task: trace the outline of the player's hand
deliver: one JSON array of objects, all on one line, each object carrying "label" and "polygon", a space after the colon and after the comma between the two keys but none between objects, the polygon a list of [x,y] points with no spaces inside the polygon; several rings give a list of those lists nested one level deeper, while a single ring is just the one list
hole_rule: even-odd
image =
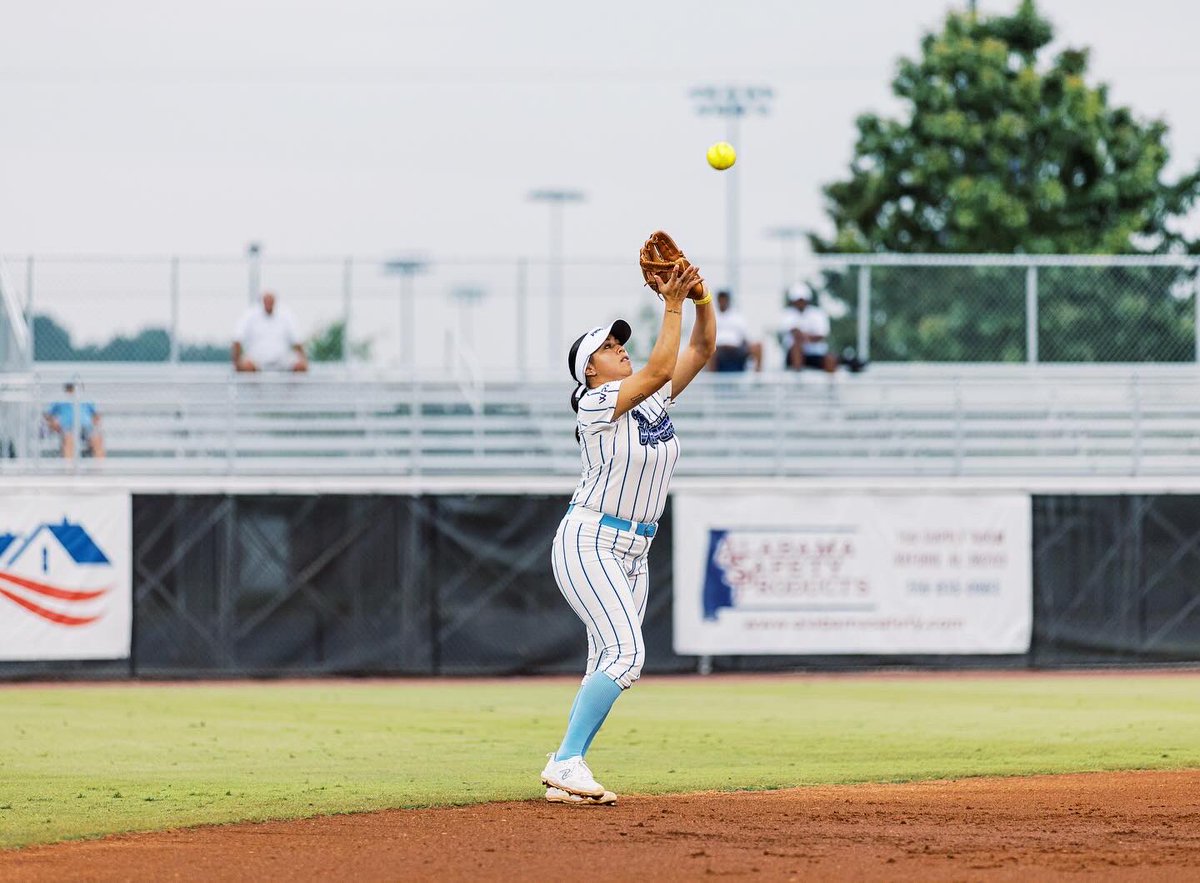
[{"label": "player's hand", "polygon": [[658,291],[668,306],[680,306],[687,297],[690,290],[700,279],[699,272],[694,266],[689,265],[681,271],[677,265],[667,277],[658,276],[659,286]]}]

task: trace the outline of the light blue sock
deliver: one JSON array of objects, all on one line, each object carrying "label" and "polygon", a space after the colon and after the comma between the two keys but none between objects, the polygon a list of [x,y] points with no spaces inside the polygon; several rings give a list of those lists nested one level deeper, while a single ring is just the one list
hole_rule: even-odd
[{"label": "light blue sock", "polygon": [[593,740],[602,726],[608,715],[606,711],[604,715],[597,723],[589,735],[584,744],[582,752],[582,755],[585,756],[589,750]]},{"label": "light blue sock", "polygon": [[[587,738],[582,749],[581,755],[585,757],[596,735],[606,719],[608,712],[606,711],[604,715],[596,725]],[[583,692],[581,684],[581,689],[577,691],[568,719],[570,721],[574,715],[579,704],[581,696]]]},{"label": "light blue sock", "polygon": [[578,692],[568,723],[567,730],[561,745],[555,755],[556,761],[575,756],[582,756],[587,750],[615,701],[622,691],[620,686],[608,676],[600,672],[596,672],[587,679]]}]

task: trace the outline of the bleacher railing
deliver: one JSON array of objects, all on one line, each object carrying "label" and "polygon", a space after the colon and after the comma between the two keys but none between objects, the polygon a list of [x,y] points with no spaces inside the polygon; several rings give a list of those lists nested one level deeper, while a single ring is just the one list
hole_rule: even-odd
[{"label": "bleacher railing", "polygon": [[[685,450],[678,474],[698,476],[1074,476],[1194,475],[1200,467],[1200,368],[1194,365],[1031,366],[883,366],[864,374],[700,375],[672,414]],[[315,371],[309,375],[236,376],[224,368],[154,371],[127,368],[92,372],[67,400],[75,408],[91,401],[99,411],[107,458],[62,457],[60,439],[47,430],[43,415],[51,402],[65,398],[58,377],[0,375],[0,412],[11,416],[0,428],[0,475],[98,474],[102,475],[573,476],[580,468],[566,381],[485,381],[471,387],[436,377],[421,379],[398,372]]]},{"label": "bleacher railing", "polygon": [[[294,312],[316,358],[419,372],[466,366],[479,373],[561,373],[569,341],[595,323],[621,314],[635,323],[634,355],[645,357],[658,321],[658,303],[643,285],[633,254],[619,259],[570,259],[559,265],[537,258],[276,258],[57,256],[6,256],[10,284],[31,328],[36,362],[226,362],[234,323],[259,291],[272,290]],[[786,287],[800,279],[810,283],[833,320],[833,342],[875,362],[982,362],[986,363],[1197,362],[1197,259],[1189,257],[821,255],[801,260],[745,260],[735,301],[766,345],[770,367],[782,359],[775,342]],[[699,257],[713,287],[720,287],[723,261]]]}]

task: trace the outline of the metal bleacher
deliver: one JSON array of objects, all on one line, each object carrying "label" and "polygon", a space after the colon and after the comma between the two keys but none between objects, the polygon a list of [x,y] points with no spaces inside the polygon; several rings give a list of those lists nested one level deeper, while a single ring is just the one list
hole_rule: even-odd
[{"label": "metal bleacher", "polygon": [[[875,365],[860,375],[701,375],[672,414],[685,450],[678,474],[698,476],[1165,476],[1194,474],[1200,466],[1200,367],[1194,365]],[[102,415],[108,459],[63,461],[54,440],[39,429],[45,403],[63,398],[61,385],[79,366],[39,364],[38,371],[0,375],[0,403],[15,456],[0,459],[0,476],[90,472],[112,475],[570,476],[580,468],[566,381],[496,379],[476,384],[334,368],[301,375],[235,377],[225,366],[86,365],[80,399],[95,402]]]}]

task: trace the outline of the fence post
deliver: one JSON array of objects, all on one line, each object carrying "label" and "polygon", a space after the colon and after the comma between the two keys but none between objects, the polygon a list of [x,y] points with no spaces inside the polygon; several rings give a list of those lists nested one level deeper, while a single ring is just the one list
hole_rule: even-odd
[{"label": "fence post", "polygon": [[528,369],[527,308],[528,286],[528,258],[520,257],[517,264],[516,297],[516,345],[518,357],[518,368],[520,377],[527,377]]},{"label": "fence post", "polygon": [[864,362],[869,360],[870,356],[869,344],[870,332],[871,286],[870,267],[866,265],[860,265],[858,273],[857,334],[857,357]]},{"label": "fence post", "polygon": [[170,352],[169,359],[171,364],[178,365],[180,358],[179,329],[180,295],[180,259],[176,256],[170,259]]},{"label": "fence post", "polygon": [[248,304],[252,306],[257,302],[260,296],[262,287],[261,278],[261,265],[262,251],[260,243],[254,242],[248,245],[246,250],[247,262]]},{"label": "fence post", "polygon": [[1136,370],[1130,378],[1133,424],[1133,441],[1131,470],[1129,474],[1136,476],[1141,475],[1143,447],[1143,427],[1142,394],[1139,375]]},{"label": "fence post", "polygon": [[1191,268],[1194,275],[1193,299],[1194,317],[1195,357],[1195,362],[1200,362],[1200,263],[1193,263]]},{"label": "fence post", "polygon": [[232,474],[236,471],[235,452],[235,437],[236,403],[238,382],[235,375],[235,381],[226,385],[225,460],[226,474]]},{"label": "fence post", "polygon": [[954,437],[954,474],[960,477],[963,473],[964,465],[965,418],[963,406],[963,398],[961,386],[961,378],[956,375],[953,382],[954,396],[954,424],[955,428]]},{"label": "fence post", "polygon": [[1027,360],[1028,364],[1035,364],[1039,362],[1038,343],[1038,310],[1039,302],[1037,266],[1029,265],[1026,270],[1026,300],[1025,304],[1026,322],[1026,338]]},{"label": "fence post", "polygon": [[34,308],[34,295],[35,259],[31,253],[27,256],[26,267],[26,304],[25,308],[26,324],[29,331],[30,354],[29,358],[31,363],[36,360],[36,344]]},{"label": "fence post", "polygon": [[348,256],[344,260],[342,284],[343,288],[343,298],[342,361],[344,365],[350,363],[351,353],[351,339],[350,335],[352,319],[353,265],[353,258]]},{"label": "fence post", "polygon": [[415,375],[416,368],[415,347],[415,314],[414,271],[403,273],[401,277],[400,318],[401,327],[400,331],[401,357],[401,363],[408,374]]},{"label": "fence post", "polygon": [[20,423],[16,454],[19,459],[34,459],[34,469],[40,471],[41,447],[35,440],[41,426],[41,416],[37,409],[37,404],[40,400],[37,396],[38,384],[30,378],[24,384],[26,399],[19,402],[18,414]]},{"label": "fence post", "polygon": [[72,382],[71,404],[73,421],[71,430],[72,446],[72,461],[71,468],[72,472],[78,472],[82,453],[81,448],[82,440],[81,419],[82,411],[80,399],[80,389],[81,383],[76,376]]}]

